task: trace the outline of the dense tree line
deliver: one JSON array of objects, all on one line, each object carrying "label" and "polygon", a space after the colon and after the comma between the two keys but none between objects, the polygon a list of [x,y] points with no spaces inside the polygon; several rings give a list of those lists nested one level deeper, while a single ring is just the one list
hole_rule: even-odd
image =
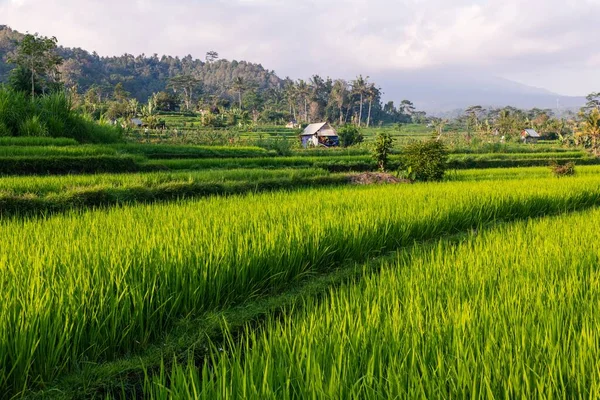
[{"label": "dense tree line", "polygon": [[[417,113],[410,101],[404,100],[397,108],[392,101],[382,106],[380,89],[366,77],[359,76],[353,81],[335,80],[314,75],[307,81],[301,80],[281,79],[272,71],[267,70],[258,64],[218,59],[218,53],[209,51],[204,62],[188,56],[181,59],[168,56],[134,56],[127,54],[117,57],[102,57],[84,50],[58,47],[57,54],[63,60],[57,68],[57,73],[67,89],[81,96],[86,109],[98,114],[106,114],[111,119],[128,115],[127,109],[131,104],[125,105],[124,97],[130,97],[145,104],[150,98],[155,102],[157,111],[175,111],[182,110],[215,114],[234,108],[246,113],[254,122],[285,123],[292,121],[302,124],[324,120],[341,124],[351,123],[361,126],[368,126],[385,123],[409,122],[414,118],[422,117],[424,113]],[[31,75],[19,68],[12,69],[7,62],[25,36],[7,27],[0,27],[0,48],[3,56],[0,65],[0,81],[29,82]],[[42,92],[45,86],[36,81],[36,91]],[[209,120],[218,122],[219,118],[209,118]]]},{"label": "dense tree line", "polygon": [[411,121],[415,112],[413,104],[406,100],[396,107],[391,101],[384,106],[381,102],[381,89],[366,77],[359,76],[353,81],[335,80],[314,75],[307,81],[301,80],[281,79],[273,72],[253,63],[220,59],[216,51],[207,52],[205,60],[194,59],[191,55],[181,58],[155,55],[150,56],[125,54],[117,57],[102,57],[78,48],[56,47],[56,56],[60,59],[52,80],[46,79],[41,74],[33,76],[24,69],[9,63],[17,51],[19,44],[32,35],[23,35],[5,26],[0,26],[0,81],[24,86],[24,82],[34,81],[34,91],[49,90],[58,78],[67,90],[82,97],[82,102],[97,113],[110,111],[108,116],[112,118],[124,115],[125,101],[124,96],[142,103],[152,100],[157,111],[172,111],[181,110],[216,114],[234,109],[247,113],[251,120],[272,123],[286,123],[292,121],[303,123],[327,120],[341,124],[350,123],[361,126]]}]

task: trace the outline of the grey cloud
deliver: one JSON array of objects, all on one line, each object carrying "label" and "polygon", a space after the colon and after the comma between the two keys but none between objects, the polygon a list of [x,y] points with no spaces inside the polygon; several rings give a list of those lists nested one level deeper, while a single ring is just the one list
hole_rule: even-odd
[{"label": "grey cloud", "polygon": [[[374,0],[370,1],[356,0],[186,0],[176,1],[154,0],[0,0],[0,22],[19,30],[37,31],[46,35],[56,35],[62,44],[95,50],[104,55],[127,53],[165,54],[202,56],[208,50],[216,50],[228,59],[248,59],[284,75],[304,78],[314,72],[332,76],[366,74],[387,71],[450,66],[476,68],[500,75],[526,76],[533,69],[541,70],[538,75],[554,76],[551,71],[584,69],[600,65],[600,52],[594,50],[600,28],[596,21],[600,13],[600,0],[455,0]],[[600,78],[594,82],[578,81],[574,73],[572,88],[583,88],[584,84],[600,86]],[[547,87],[552,88],[553,79],[548,78]]]}]

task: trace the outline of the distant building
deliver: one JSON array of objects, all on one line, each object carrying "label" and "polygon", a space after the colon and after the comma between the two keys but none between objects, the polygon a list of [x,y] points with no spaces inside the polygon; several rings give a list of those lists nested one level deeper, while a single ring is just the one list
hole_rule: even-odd
[{"label": "distant building", "polygon": [[326,122],[309,124],[300,135],[300,137],[303,147],[316,146],[331,147],[335,147],[339,145],[339,138],[336,131]]},{"label": "distant building", "polygon": [[296,121],[290,121],[286,126],[286,128],[290,129],[294,129],[300,126],[299,125]]},{"label": "distant building", "polygon": [[537,143],[541,136],[533,129],[526,129],[521,132],[521,138],[524,143]]},{"label": "distant building", "polygon": [[140,127],[142,127],[144,125],[142,120],[137,118],[133,118],[132,120],[131,118],[131,124],[139,128]]}]

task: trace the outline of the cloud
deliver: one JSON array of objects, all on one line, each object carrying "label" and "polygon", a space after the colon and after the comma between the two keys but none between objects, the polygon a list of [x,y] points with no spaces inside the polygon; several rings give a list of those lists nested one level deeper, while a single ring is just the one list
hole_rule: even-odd
[{"label": "cloud", "polygon": [[[225,58],[259,62],[283,75],[305,77],[315,72],[331,76],[447,66],[485,69],[492,73],[507,76],[528,74],[532,69],[549,70],[588,68],[599,65],[600,55],[595,42],[600,33],[596,20],[600,12],[600,0],[399,0],[180,0],[176,2],[162,0],[0,0],[0,22],[16,29],[57,36],[62,45],[80,47],[106,55],[129,53],[191,55],[201,58],[207,50],[216,50]],[[574,88],[585,84],[572,77]],[[553,85],[549,71],[548,88]]]}]

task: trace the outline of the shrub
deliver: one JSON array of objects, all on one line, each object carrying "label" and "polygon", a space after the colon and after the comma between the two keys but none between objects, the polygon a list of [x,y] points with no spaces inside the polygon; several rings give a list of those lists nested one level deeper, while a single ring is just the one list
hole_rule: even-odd
[{"label": "shrub", "polygon": [[12,133],[5,123],[4,124],[1,120],[0,122],[0,137],[7,137],[12,136]]},{"label": "shrub", "polygon": [[558,177],[567,176],[571,176],[575,175],[576,171],[575,170],[575,163],[573,162],[567,162],[566,164],[562,164],[562,165],[556,162],[552,162],[550,165],[553,175]]},{"label": "shrub", "polygon": [[13,91],[0,87],[0,123],[3,127],[1,136],[7,136],[7,131],[10,136],[23,136],[31,137],[35,136],[66,137],[75,139],[80,142],[94,142],[99,143],[120,141],[122,134],[116,126],[101,126],[89,118],[83,116],[72,110],[72,105],[69,96],[61,92],[51,94],[38,97],[33,101],[23,93]]},{"label": "shrub", "polygon": [[41,122],[41,121],[38,115],[33,115],[22,122],[19,127],[19,136],[35,136],[40,137],[48,135],[48,130],[45,124]]},{"label": "shrub", "polygon": [[357,126],[347,124],[338,129],[338,134],[340,141],[340,145],[343,147],[347,147],[363,142],[364,138]]},{"label": "shrub", "polygon": [[385,132],[380,132],[378,135],[372,151],[372,155],[376,162],[380,171],[385,171],[388,165],[388,160],[392,150],[393,146],[393,139],[389,133]]},{"label": "shrub", "polygon": [[402,154],[402,165],[405,170],[410,170],[414,180],[421,181],[438,181],[442,180],[447,168],[447,151],[444,145],[441,141],[433,140],[422,142],[414,142],[406,146]]}]

